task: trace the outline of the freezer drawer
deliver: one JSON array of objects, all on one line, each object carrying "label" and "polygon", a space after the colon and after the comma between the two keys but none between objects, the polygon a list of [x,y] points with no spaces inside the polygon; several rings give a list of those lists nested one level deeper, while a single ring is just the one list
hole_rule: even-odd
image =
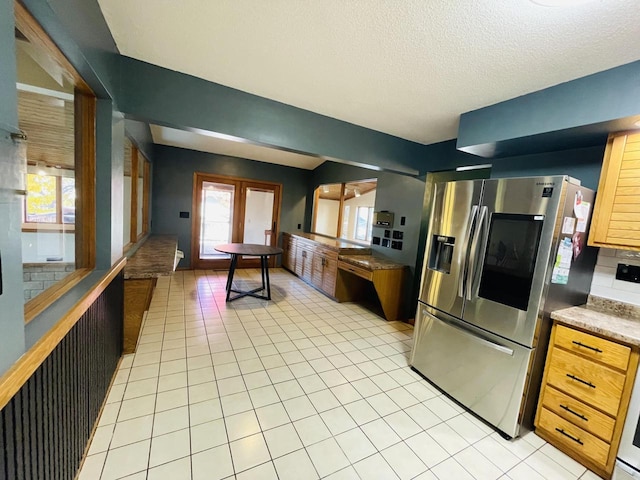
[{"label": "freezer drawer", "polygon": [[443,314],[419,303],[414,335],[414,345],[411,357],[411,365],[437,386],[466,407],[509,436],[514,437],[518,435],[520,411],[527,375],[527,370],[534,350],[513,343]]}]

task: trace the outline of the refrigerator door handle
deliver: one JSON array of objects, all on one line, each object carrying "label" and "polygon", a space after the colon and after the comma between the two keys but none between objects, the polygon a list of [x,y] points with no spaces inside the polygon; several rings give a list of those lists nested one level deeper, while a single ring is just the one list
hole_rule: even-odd
[{"label": "refrigerator door handle", "polygon": [[466,296],[467,300],[472,300],[473,292],[473,287],[475,283],[475,277],[476,263],[479,247],[480,249],[480,241],[482,237],[483,225],[487,217],[488,207],[482,206],[480,209],[480,213],[477,227],[474,233],[474,237],[471,243],[471,252],[469,258],[469,270],[466,288]]},{"label": "refrigerator door handle", "polygon": [[467,329],[449,320],[439,317],[437,317],[440,321],[456,329],[465,334],[472,340],[480,344],[491,348],[497,351],[505,354],[510,356],[514,356],[514,350],[512,349],[496,343],[480,336],[474,332]]},{"label": "refrigerator door handle", "polygon": [[458,288],[458,296],[464,298],[465,293],[465,288],[466,284],[465,279],[467,277],[466,273],[466,269],[467,263],[469,256],[469,248],[471,233],[473,230],[476,218],[477,217],[478,205],[473,205],[469,216],[467,232],[466,231],[465,236],[463,250],[464,253],[460,270],[461,273],[459,277]]}]

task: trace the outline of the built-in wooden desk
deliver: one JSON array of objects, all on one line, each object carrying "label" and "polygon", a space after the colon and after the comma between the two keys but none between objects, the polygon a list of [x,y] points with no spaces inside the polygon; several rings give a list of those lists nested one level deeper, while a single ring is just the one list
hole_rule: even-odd
[{"label": "built-in wooden desk", "polygon": [[144,312],[148,309],[157,277],[172,275],[177,263],[177,235],[151,235],[134,253],[129,259],[124,269],[124,328],[123,353],[126,354],[135,352]]},{"label": "built-in wooden desk", "polygon": [[377,297],[384,317],[388,320],[399,320],[405,318],[404,291],[405,280],[408,273],[408,267],[385,258],[373,255],[369,247],[349,243],[342,240],[315,234],[301,233],[293,234],[283,233],[283,266],[305,281],[339,302],[349,301],[370,303],[371,297]]},{"label": "built-in wooden desk", "polygon": [[336,298],[340,301],[355,301],[359,300],[366,285],[358,281],[354,276],[372,283],[386,319],[390,321],[403,319],[404,314],[403,309],[404,289],[405,279],[408,273],[408,267],[394,262],[388,259],[372,255],[339,255],[338,260],[338,273],[336,287]]}]

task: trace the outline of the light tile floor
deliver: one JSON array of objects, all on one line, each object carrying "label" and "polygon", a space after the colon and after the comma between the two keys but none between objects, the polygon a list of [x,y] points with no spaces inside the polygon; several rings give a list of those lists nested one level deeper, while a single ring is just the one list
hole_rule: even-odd
[{"label": "light tile floor", "polygon": [[[226,272],[184,271],[159,280],[144,322],[136,354],[123,357],[79,479],[213,480],[218,479],[256,480],[357,479],[516,479],[597,479],[595,475],[530,432],[509,442],[443,395],[407,366],[413,328],[401,322],[387,322],[358,305],[335,303],[284,270],[272,271],[272,302],[248,298],[225,304]],[[236,273],[240,285],[254,284],[259,277],[259,270],[240,270]]]}]

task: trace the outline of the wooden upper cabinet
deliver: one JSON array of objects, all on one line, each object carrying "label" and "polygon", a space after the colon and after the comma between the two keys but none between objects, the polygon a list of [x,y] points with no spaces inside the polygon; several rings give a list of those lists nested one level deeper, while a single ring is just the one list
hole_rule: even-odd
[{"label": "wooden upper cabinet", "polygon": [[610,134],[607,143],[588,243],[593,246],[635,250],[640,250],[640,132]]}]

